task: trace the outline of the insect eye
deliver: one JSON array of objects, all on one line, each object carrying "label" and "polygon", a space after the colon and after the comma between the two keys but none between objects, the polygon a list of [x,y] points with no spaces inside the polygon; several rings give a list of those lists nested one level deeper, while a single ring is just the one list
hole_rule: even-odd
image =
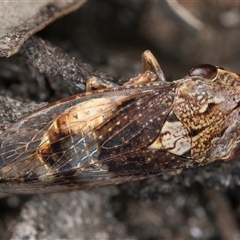
[{"label": "insect eye", "polygon": [[198,76],[209,79],[213,79],[217,74],[217,68],[215,66],[208,64],[202,64],[198,65],[194,67],[188,72],[188,76],[192,77],[197,76]]}]

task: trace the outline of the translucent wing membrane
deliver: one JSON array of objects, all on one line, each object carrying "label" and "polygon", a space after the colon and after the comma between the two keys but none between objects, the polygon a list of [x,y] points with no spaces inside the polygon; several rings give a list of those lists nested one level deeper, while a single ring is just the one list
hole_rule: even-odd
[{"label": "translucent wing membrane", "polygon": [[[157,137],[165,120],[169,113],[173,95],[166,93],[166,88],[158,86],[142,92],[138,88],[127,91],[116,91],[76,96],[57,105],[50,105],[27,117],[12,127],[0,137],[0,188],[6,191],[11,191],[28,192],[39,192],[37,188],[41,186],[41,192],[50,191],[60,191],[72,189],[81,189],[123,182],[128,180],[141,178],[146,174],[146,170],[151,164],[147,162],[152,154],[154,159],[163,158],[157,152],[146,155],[147,148]],[[153,170],[153,174],[158,172]]]}]

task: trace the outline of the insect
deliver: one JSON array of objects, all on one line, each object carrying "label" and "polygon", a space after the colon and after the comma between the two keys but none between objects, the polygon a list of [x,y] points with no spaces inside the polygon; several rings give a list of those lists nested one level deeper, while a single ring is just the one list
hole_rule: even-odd
[{"label": "insect", "polygon": [[[0,191],[14,193],[33,193],[87,189],[146,178],[166,172],[195,167],[204,165],[219,159],[228,161],[237,156],[240,151],[240,75],[208,64],[199,65],[191,69],[186,77],[172,82],[166,81],[160,66],[150,51],[145,51],[142,56],[143,72],[121,86],[109,85],[102,80],[95,77],[88,79],[87,84],[88,92],[72,96],[48,105],[27,116],[0,135]],[[100,89],[91,91],[95,87]]]}]

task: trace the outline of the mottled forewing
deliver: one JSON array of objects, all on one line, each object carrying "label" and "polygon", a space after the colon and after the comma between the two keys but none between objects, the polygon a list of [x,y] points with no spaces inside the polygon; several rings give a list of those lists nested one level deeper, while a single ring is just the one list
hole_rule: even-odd
[{"label": "mottled forewing", "polygon": [[[148,147],[158,136],[171,108],[175,92],[174,85],[166,87],[157,87],[146,89],[133,88],[126,91],[113,91],[81,95],[50,105],[25,118],[0,136],[0,189],[7,192],[32,193],[39,191],[43,192],[93,188],[111,184],[116,184],[131,180],[135,180],[180,168],[185,168],[194,164],[166,152],[148,149]],[[111,107],[101,106],[112,113],[100,124],[83,131],[69,131],[69,135],[62,135],[52,142],[50,151],[40,159],[36,153],[40,143],[43,145],[44,136],[51,134],[50,127],[57,118],[64,112],[79,104],[83,107],[93,98],[103,102],[103,98],[110,102],[116,99],[121,99]],[[69,128],[76,129],[75,124]],[[107,113],[103,112],[100,118]],[[97,105],[94,111],[98,111]]]}]

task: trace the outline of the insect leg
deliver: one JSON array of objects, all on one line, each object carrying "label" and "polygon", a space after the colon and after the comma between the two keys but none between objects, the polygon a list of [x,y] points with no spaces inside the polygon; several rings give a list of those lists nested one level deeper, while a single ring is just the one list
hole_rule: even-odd
[{"label": "insect leg", "polygon": [[156,74],[157,76],[157,80],[164,81],[166,81],[164,74],[158,62],[151,52],[152,51],[147,50],[143,52],[142,57],[142,64],[143,72],[144,72],[148,70]]},{"label": "insect leg", "polygon": [[[130,78],[129,81],[124,84],[124,86],[131,85],[139,85],[139,84],[151,82],[159,80],[162,81],[166,81],[165,78],[164,74],[159,64],[156,59],[151,52],[152,51],[146,50],[142,55],[142,63],[143,73],[139,74],[135,77],[134,78]],[[86,92],[90,92],[94,89],[99,89],[117,87],[118,85],[109,81],[96,77],[91,77],[86,80]]]},{"label": "insect leg", "polygon": [[138,85],[143,83],[147,83],[150,82],[155,81],[157,80],[157,76],[152,72],[148,70],[147,71],[143,72],[145,73],[139,74],[135,77],[134,78],[130,78],[128,82],[127,82],[122,86],[131,85]]},{"label": "insect leg", "polygon": [[86,92],[89,92],[93,90],[94,89],[99,89],[110,88],[120,86],[115,83],[105,80],[102,79],[97,77],[91,76],[93,77],[89,77],[86,81]]}]

